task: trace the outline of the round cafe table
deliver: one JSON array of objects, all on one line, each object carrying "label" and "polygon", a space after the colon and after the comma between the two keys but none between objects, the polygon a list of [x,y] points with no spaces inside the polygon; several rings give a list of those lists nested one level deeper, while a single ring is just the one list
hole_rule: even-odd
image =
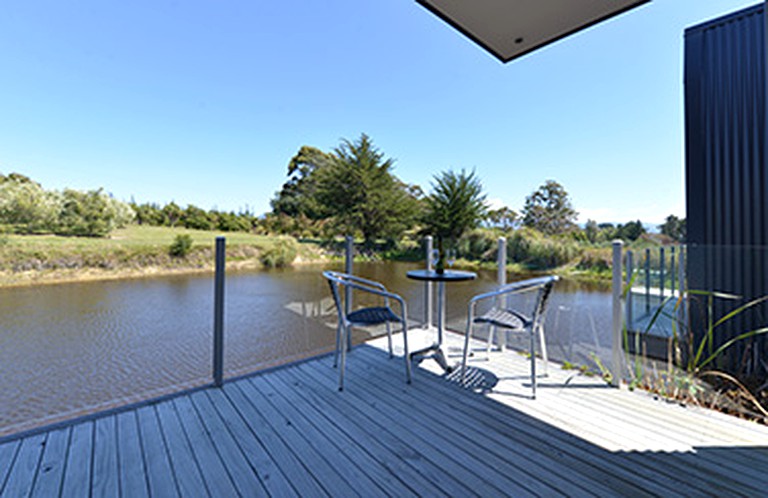
[{"label": "round cafe table", "polygon": [[439,273],[434,270],[421,269],[407,272],[406,276],[411,279],[428,282],[437,282],[438,286],[438,306],[437,341],[433,344],[420,350],[410,353],[411,359],[416,359],[421,360],[427,358],[433,358],[442,367],[445,372],[450,372],[452,369],[447,363],[446,357],[442,349],[444,323],[445,321],[445,283],[473,280],[477,277],[476,273],[467,271],[449,270]]}]

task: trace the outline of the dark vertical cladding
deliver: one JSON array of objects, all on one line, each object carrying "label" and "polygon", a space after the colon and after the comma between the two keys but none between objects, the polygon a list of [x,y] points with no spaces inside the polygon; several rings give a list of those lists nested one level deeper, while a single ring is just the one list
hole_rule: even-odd
[{"label": "dark vertical cladding", "polygon": [[[768,130],[766,126],[766,24],[764,3],[688,29],[685,33],[685,87],[687,234],[689,246],[689,287],[693,289],[729,292],[750,300],[768,293],[768,266],[766,262],[768,251],[768,167],[765,148]],[[768,341],[761,339],[751,344],[740,344],[730,357],[730,367],[735,369],[748,354],[752,368],[767,360]],[[724,329],[717,340],[720,344],[736,334],[766,325],[765,307],[752,313],[739,315],[728,330]],[[734,307],[733,303],[718,302],[714,315],[722,315]],[[704,322],[692,315],[694,333],[701,339]]]}]

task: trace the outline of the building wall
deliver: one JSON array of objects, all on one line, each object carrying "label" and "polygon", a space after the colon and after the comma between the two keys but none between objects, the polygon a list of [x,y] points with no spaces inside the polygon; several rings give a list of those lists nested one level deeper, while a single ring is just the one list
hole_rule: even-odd
[{"label": "building wall", "polygon": [[[742,296],[746,300],[768,294],[768,164],[766,160],[766,37],[765,5],[761,4],[685,30],[686,205],[689,289],[728,292]],[[742,314],[719,334],[719,344],[739,333],[768,324],[768,309],[763,307],[748,314]],[[747,344],[740,345],[731,356],[731,366],[741,364],[739,357],[749,356],[753,367],[761,360],[768,362],[766,340],[760,339],[747,351]],[[700,338],[707,321],[691,306],[693,329]],[[715,319],[735,307],[735,301],[716,300]]]}]

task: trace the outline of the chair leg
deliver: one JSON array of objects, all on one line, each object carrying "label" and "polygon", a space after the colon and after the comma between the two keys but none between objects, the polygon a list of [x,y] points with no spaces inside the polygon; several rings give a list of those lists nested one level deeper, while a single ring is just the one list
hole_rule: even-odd
[{"label": "chair leg", "polygon": [[532,399],[536,399],[536,386],[537,382],[536,375],[536,360],[535,335],[533,330],[531,330],[530,339],[530,349],[531,371],[532,393]]},{"label": "chair leg", "polygon": [[[339,391],[343,391],[344,387],[344,379],[346,359],[347,352],[347,348],[342,346],[341,349],[341,361],[339,369]],[[349,328],[345,326],[342,330],[341,344],[344,345],[347,337],[351,335]]]},{"label": "chair leg", "polygon": [[389,356],[390,360],[394,357],[393,352],[392,335],[391,332],[391,326],[389,322],[386,323],[386,328],[388,340]]},{"label": "chair leg", "polygon": [[492,326],[493,325],[488,325],[488,337],[486,345],[486,356],[490,358],[490,351],[491,351],[496,330],[496,327]]},{"label": "chair leg", "polygon": [[335,369],[338,365],[338,363],[341,341],[340,343],[341,329],[342,325],[341,322],[337,325],[336,334],[336,346],[334,359],[333,366]]},{"label": "chair leg", "polygon": [[473,328],[472,325],[472,317],[470,314],[468,321],[465,337],[465,340],[463,354],[461,370],[461,374],[460,381],[462,386],[465,386],[465,382],[467,366],[467,362],[468,358],[470,337],[471,337]]},{"label": "chair leg", "polygon": [[542,355],[544,363],[544,376],[548,378],[548,358],[546,345],[543,327],[543,325],[539,325],[538,330],[540,346],[542,351]]},{"label": "chair leg", "polygon": [[403,322],[403,329],[402,329],[404,345],[404,358],[406,365],[406,378],[408,384],[412,383],[412,368],[409,351],[407,339],[407,326],[405,322]]}]

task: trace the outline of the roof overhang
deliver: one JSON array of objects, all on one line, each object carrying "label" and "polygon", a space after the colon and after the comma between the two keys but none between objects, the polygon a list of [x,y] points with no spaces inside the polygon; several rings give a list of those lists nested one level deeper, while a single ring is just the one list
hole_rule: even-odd
[{"label": "roof overhang", "polygon": [[416,0],[421,4],[505,63],[567,36],[650,1],[651,0]]}]

